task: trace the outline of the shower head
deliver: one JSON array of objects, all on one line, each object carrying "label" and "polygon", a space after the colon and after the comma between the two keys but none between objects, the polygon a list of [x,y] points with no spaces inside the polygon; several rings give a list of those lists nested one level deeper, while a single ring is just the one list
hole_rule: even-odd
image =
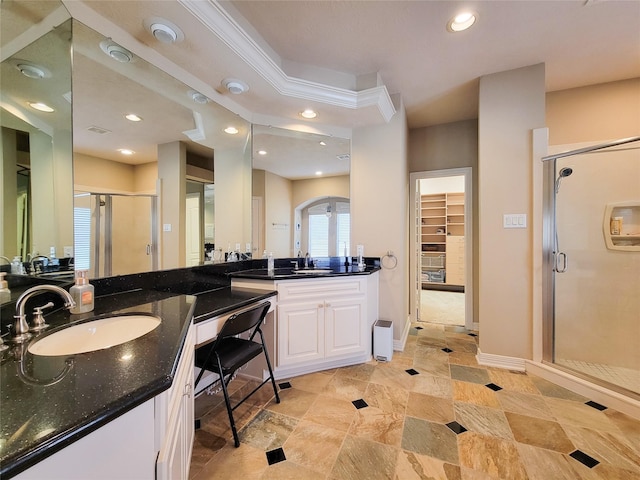
[{"label": "shower head", "polygon": [[567,177],[571,175],[573,172],[572,168],[568,167],[564,167],[566,168],[562,168],[559,173],[559,178]]},{"label": "shower head", "polygon": [[556,180],[555,185],[555,193],[557,194],[559,190],[560,184],[560,182],[562,178],[570,176],[573,172],[572,168],[568,167],[563,167],[560,171]]}]

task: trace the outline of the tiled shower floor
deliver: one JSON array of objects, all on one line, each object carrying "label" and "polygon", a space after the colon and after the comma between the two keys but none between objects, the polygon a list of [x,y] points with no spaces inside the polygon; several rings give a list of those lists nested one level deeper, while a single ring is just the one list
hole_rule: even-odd
[{"label": "tiled shower floor", "polygon": [[[281,404],[274,403],[273,391],[266,387],[235,411],[242,445],[235,449],[221,397],[204,395],[196,400],[197,418],[202,418],[202,426],[196,433],[190,476],[191,480],[235,479],[312,480],[392,480],[434,479],[445,480],[630,480],[640,478],[640,421],[530,374],[479,366],[476,361],[477,337],[459,327],[421,323],[412,329],[404,352],[394,352],[392,362],[374,362],[296,377],[279,381]],[[235,389],[247,389],[247,383],[239,378],[231,382]]]},{"label": "tiled shower floor", "polygon": [[640,394],[640,371],[628,368],[574,360],[560,359],[556,359],[555,363],[586,374],[591,376],[622,387]]}]

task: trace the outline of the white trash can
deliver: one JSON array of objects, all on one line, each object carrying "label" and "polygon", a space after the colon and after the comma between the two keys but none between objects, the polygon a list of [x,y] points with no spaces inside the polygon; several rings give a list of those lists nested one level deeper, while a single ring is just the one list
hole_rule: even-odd
[{"label": "white trash can", "polygon": [[378,320],[374,323],[373,340],[373,354],[375,359],[379,361],[391,361],[393,353],[393,326],[392,321],[382,320]]}]

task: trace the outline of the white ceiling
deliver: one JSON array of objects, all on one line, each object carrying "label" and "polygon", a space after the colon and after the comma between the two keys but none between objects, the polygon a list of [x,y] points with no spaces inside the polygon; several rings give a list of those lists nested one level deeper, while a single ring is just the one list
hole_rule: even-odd
[{"label": "white ceiling", "polygon": [[[545,62],[548,92],[640,76],[640,1],[569,0],[543,1],[308,1],[250,0],[217,2],[196,0],[124,2],[104,1],[86,3],[90,8],[119,26],[137,40],[150,46],[225,97],[225,103],[252,118],[274,118],[283,123],[301,123],[297,113],[307,106],[317,108],[319,117],[308,125],[331,125],[346,128],[383,120],[374,107],[352,108],[327,104],[337,93],[326,89],[336,88],[359,92],[358,82],[371,86],[371,74],[377,74],[390,95],[400,94],[406,108],[409,126],[413,128],[478,117],[478,79],[484,75]],[[175,23],[185,32],[185,41],[174,45],[159,44],[144,30],[143,20],[151,16],[163,17]],[[464,7],[469,7],[478,14],[478,23],[465,32],[454,34],[447,31],[446,22]],[[221,88],[221,81],[228,77],[240,78],[250,85],[249,93],[232,97]],[[318,91],[302,93],[303,98],[316,94],[313,100],[291,96],[300,94],[296,79],[311,82]],[[228,22],[239,28],[229,34]],[[279,68],[285,77],[273,78]],[[247,51],[246,43],[256,47]]]},{"label": "white ceiling", "polygon": [[[183,131],[196,128],[194,111],[203,114],[204,146],[215,148],[226,140],[216,132],[235,117],[256,124],[293,129],[335,138],[339,151],[355,126],[387,122],[395,113],[399,98],[404,103],[410,129],[478,117],[478,79],[485,75],[544,62],[548,92],[640,76],[640,1],[587,0],[525,1],[312,1],[246,0],[238,1],[188,0],[102,1],[62,0],[73,17],[170,74],[180,82],[167,79],[156,85],[143,82],[145,87],[163,93],[175,103],[173,115],[165,115],[166,103],[140,90],[134,101],[143,103],[145,133],[132,134],[131,126],[127,126],[130,141],[139,140],[135,149],[146,154],[128,163],[144,163],[155,156],[155,144],[185,138]],[[104,142],[76,130],[80,123],[118,130],[108,124],[109,109],[121,120],[121,110],[132,100],[119,96],[131,82],[122,74],[112,78],[100,68],[105,59],[87,52],[79,52],[77,67],[87,66],[95,74],[91,80],[74,85],[74,144],[84,143],[87,154],[114,159],[114,139]],[[153,17],[170,20],[184,32],[184,41],[170,45],[159,43],[145,27],[145,21]],[[466,6],[478,14],[478,23],[464,33],[448,33],[445,22]],[[184,86],[200,91],[212,100],[207,110],[218,104],[228,109],[216,122],[216,115],[185,100]],[[76,113],[75,100],[81,96],[96,98],[92,88],[114,99],[109,105],[95,101],[102,107]],[[230,76],[248,83],[249,91],[241,95],[230,94],[221,83]],[[274,158],[276,147],[296,142],[281,135],[277,142],[262,136]],[[309,106],[320,114],[313,120],[303,120],[298,113]],[[49,2],[20,2],[25,21],[37,14],[24,7]],[[3,21],[2,45],[14,35]],[[286,160],[281,152],[279,162],[294,161],[300,166],[299,155]],[[310,174],[298,171],[296,179]]]}]

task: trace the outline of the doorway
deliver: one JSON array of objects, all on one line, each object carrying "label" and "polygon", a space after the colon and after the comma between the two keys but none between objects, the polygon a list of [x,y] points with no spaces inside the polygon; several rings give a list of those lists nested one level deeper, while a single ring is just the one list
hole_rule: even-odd
[{"label": "doorway", "polygon": [[468,329],[473,329],[472,256],[472,186],[471,167],[411,173],[411,230],[411,291],[412,321],[464,326]]}]

